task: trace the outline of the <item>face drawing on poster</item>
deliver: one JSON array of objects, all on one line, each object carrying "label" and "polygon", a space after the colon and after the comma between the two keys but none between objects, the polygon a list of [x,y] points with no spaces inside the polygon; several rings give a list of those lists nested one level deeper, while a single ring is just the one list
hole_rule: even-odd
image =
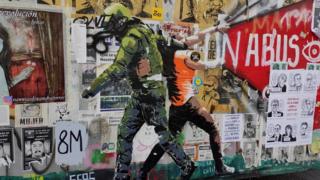
[{"label": "face drawing on poster", "polygon": [[283,73],[281,73],[277,78],[277,82],[275,86],[273,86],[274,91],[279,92],[286,92],[287,86],[286,87],[287,76]]},{"label": "face drawing on poster", "polygon": [[267,113],[268,117],[283,117],[284,113],[279,110],[280,104],[280,103],[279,99],[272,99],[271,104],[271,111]]},{"label": "face drawing on poster", "polygon": [[254,120],[254,115],[250,114],[245,114],[244,118],[245,118],[244,134],[243,135],[244,138],[254,138],[256,135],[256,126]]},{"label": "face drawing on poster", "polygon": [[282,136],[282,142],[292,142],[296,141],[296,138],[293,133],[293,129],[292,125],[286,125],[285,128],[285,132]]},{"label": "face drawing on poster", "polygon": [[308,128],[308,123],[306,122],[302,122],[300,126],[300,134],[301,138],[307,138],[308,136],[308,131],[307,133],[309,126]]},{"label": "face drawing on poster", "polygon": [[24,143],[23,154],[23,169],[25,170],[29,170],[31,169],[31,165],[32,163],[36,163],[42,165],[47,165],[51,158],[52,152],[51,146],[52,140],[52,128],[48,127],[42,127],[40,128],[31,128],[23,129],[23,139]]},{"label": "face drawing on poster", "polygon": [[302,110],[301,114],[304,116],[312,116],[314,112],[314,100],[313,100],[309,98],[306,98],[302,100]]},{"label": "face drawing on poster", "polygon": [[273,129],[270,130],[273,131],[268,133],[271,133],[269,138],[268,139],[267,143],[268,142],[281,142],[282,138],[281,131],[281,126],[280,124],[276,124],[273,128]]},{"label": "face drawing on poster", "polygon": [[303,161],[304,159],[304,146],[297,146],[295,147],[294,148],[294,153],[293,151],[294,157],[294,161]]},{"label": "face drawing on poster", "polygon": [[315,90],[316,84],[315,80],[316,78],[313,74],[309,73],[306,75],[305,83],[304,88],[305,86],[305,90],[310,90],[308,91],[312,90]]},{"label": "face drawing on poster", "polygon": [[10,148],[10,144],[8,143],[0,143],[0,167],[3,166],[10,166],[12,163],[10,152],[11,151]]},{"label": "face drawing on poster", "polygon": [[28,105],[23,105],[22,115],[20,116],[25,117],[40,117],[41,115],[41,109],[40,104],[26,104]]},{"label": "face drawing on poster", "polygon": [[[49,152],[50,152],[50,140],[35,140],[33,141],[26,141],[25,144],[26,154],[25,161],[29,163],[38,162],[42,164],[45,160],[51,156]],[[29,165],[30,167],[30,164]]]},{"label": "face drawing on poster", "polygon": [[295,73],[293,76],[292,83],[290,84],[292,92],[293,91],[301,91],[302,87],[302,77],[301,73]]}]

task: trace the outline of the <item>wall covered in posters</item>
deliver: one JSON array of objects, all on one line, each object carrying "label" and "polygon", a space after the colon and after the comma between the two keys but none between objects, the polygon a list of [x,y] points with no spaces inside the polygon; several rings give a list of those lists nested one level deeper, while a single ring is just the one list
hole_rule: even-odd
[{"label": "wall covered in posters", "polygon": [[40,0],[20,0],[20,5],[13,0],[0,2],[0,176],[10,176],[14,179],[110,179],[114,178],[125,179],[135,178],[166,179],[188,178],[197,179],[212,177],[236,178],[296,172],[320,167],[320,128],[319,91],[320,79],[319,18],[320,1],[316,0],[237,0]]}]

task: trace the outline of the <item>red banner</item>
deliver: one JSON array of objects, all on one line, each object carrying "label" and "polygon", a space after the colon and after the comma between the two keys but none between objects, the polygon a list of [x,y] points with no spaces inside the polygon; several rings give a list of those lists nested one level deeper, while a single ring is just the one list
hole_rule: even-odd
[{"label": "red banner", "polygon": [[269,80],[270,62],[288,62],[289,69],[305,68],[307,63],[311,62],[315,63],[320,61],[320,40],[311,32],[312,12],[312,0],[306,0],[299,3],[278,10],[263,16],[257,17],[239,24],[232,26],[226,35],[224,35],[225,57],[225,63],[228,68],[242,78],[247,80],[253,87],[261,91],[268,85]]}]

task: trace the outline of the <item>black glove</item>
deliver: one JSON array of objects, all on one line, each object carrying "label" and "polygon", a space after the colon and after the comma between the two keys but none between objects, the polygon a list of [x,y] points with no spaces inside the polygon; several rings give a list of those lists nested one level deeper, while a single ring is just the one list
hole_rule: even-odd
[{"label": "black glove", "polygon": [[89,97],[93,97],[94,95],[89,89],[85,89],[82,93],[81,97],[82,95],[82,98],[88,99]]}]

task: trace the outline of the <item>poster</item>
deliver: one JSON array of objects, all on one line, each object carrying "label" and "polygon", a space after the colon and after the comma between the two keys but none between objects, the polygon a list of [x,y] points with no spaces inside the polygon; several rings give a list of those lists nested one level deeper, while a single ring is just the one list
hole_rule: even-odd
[{"label": "poster", "polygon": [[221,139],[222,142],[233,142],[240,141],[242,138],[241,129],[243,126],[243,114],[225,114],[222,120]]},{"label": "poster", "polygon": [[0,115],[1,113],[0,122],[0,126],[6,126],[10,125],[10,121],[9,106],[5,105],[0,105]]},{"label": "poster", "polygon": [[103,11],[107,5],[110,5],[107,3],[105,3],[105,1],[87,0],[77,0],[76,3],[76,13],[79,14],[97,14],[99,15],[103,13]]},{"label": "poster", "polygon": [[10,167],[10,165],[14,162],[13,137],[12,129],[7,129],[1,128],[0,131],[0,167],[5,166]]},{"label": "poster", "polygon": [[10,95],[13,96],[13,102],[17,104],[26,103],[62,101],[65,101],[64,82],[64,63],[63,22],[62,13],[41,11],[18,9],[13,8],[9,9],[0,8],[0,12],[1,16],[0,21],[0,26],[3,32],[8,34],[7,39],[3,40],[11,43],[10,44],[11,52],[11,56],[5,57],[10,60],[10,68],[5,73],[11,74],[11,84],[14,84],[9,90]]},{"label": "poster", "polygon": [[49,113],[48,122],[49,125],[54,125],[59,121],[70,121],[73,119],[79,119],[79,113],[78,108],[72,107],[75,106],[71,103],[67,102],[61,102],[57,103],[49,103],[48,106],[48,115]]},{"label": "poster", "polygon": [[86,130],[86,126],[78,122],[66,121],[59,121],[61,122],[57,122],[55,132],[56,145],[55,148],[56,155],[55,162],[59,165],[63,164],[70,165],[76,165],[82,163],[85,155],[85,150],[88,144],[88,135]]},{"label": "poster", "polygon": [[163,0],[163,20],[166,21],[172,21],[173,19],[173,15],[174,11],[173,10],[175,6],[175,0]]},{"label": "poster", "polygon": [[[222,47],[224,48],[221,59],[225,59],[225,66],[239,77],[248,81],[251,86],[262,92],[269,83],[270,66],[271,62],[288,62],[288,69],[305,69],[307,64],[311,62],[315,63],[319,61],[318,53],[311,53],[313,52],[317,52],[317,46],[319,42],[318,38],[312,33],[309,34],[312,20],[312,0],[305,0],[290,6],[285,7],[273,12],[260,16],[254,18],[232,26],[227,33],[223,35],[223,40]],[[294,85],[290,78],[295,78],[289,75],[287,79],[290,91],[294,89]],[[300,18],[294,15],[297,13],[309,18]],[[258,73],[260,78],[255,78]],[[299,80],[298,76],[295,77]]]},{"label": "poster", "polygon": [[[91,83],[96,77],[96,67],[97,67],[95,63],[86,63],[84,64],[78,64],[79,70],[80,76],[79,74],[80,79],[79,80],[80,92],[82,92],[89,87]],[[95,97],[87,99],[79,97],[79,110],[84,111],[96,111],[98,107],[97,96],[95,96]]]},{"label": "poster", "polygon": [[313,4],[312,21],[312,32],[319,37],[320,37],[320,1],[316,0],[314,0]]},{"label": "poster", "polygon": [[48,108],[47,104],[23,104],[19,105],[16,105],[15,108],[15,127],[27,127],[44,126],[48,125],[48,118],[49,120],[48,113]]},{"label": "poster", "polygon": [[282,80],[281,79],[282,89],[287,89],[284,91],[271,87],[271,91],[269,99],[267,118],[267,128],[266,132],[267,136],[266,147],[279,147],[312,144],[312,134],[313,124],[316,102],[316,95],[318,83],[317,80],[317,72],[311,69],[311,64],[307,64],[307,70],[299,69],[281,70],[281,63],[273,63],[271,66],[270,80],[272,81],[273,76],[276,74],[285,74],[288,79],[287,83]]},{"label": "poster", "polygon": [[213,160],[212,150],[211,149],[210,144],[200,144],[198,147],[198,159],[196,160],[200,161],[204,161]]},{"label": "poster", "polygon": [[23,170],[31,170],[31,164],[36,163],[42,165],[47,165],[52,157],[53,137],[53,128],[49,127],[39,127],[35,128],[23,128],[22,130],[23,140],[22,145],[23,143]]},{"label": "poster", "polygon": [[243,138],[249,139],[253,138],[257,138],[258,132],[258,114],[246,114],[248,113],[244,114],[244,123]]},{"label": "poster", "polygon": [[203,130],[193,123],[188,121],[184,127],[183,129],[184,137],[184,143],[187,145],[201,144],[204,143],[209,142],[209,137],[208,133],[207,133]]},{"label": "poster", "polygon": [[87,32],[86,25],[84,24],[76,23],[72,23],[71,28],[71,38],[72,54],[77,63],[85,63],[87,60],[86,41],[87,43],[86,34],[86,30]]},{"label": "poster", "polygon": [[[111,84],[106,87],[101,91],[100,92],[100,100],[99,98],[100,104],[99,102],[100,107],[100,111],[115,111],[124,110],[131,96],[131,91],[132,93],[131,87],[126,79],[119,80],[121,81],[111,83]],[[98,76],[109,66],[108,64],[104,64],[104,65],[99,66],[97,70],[97,76]]]},{"label": "poster", "polygon": [[257,148],[258,150],[257,146],[256,141],[246,141],[242,143],[243,154],[245,162],[246,167],[248,168],[256,166]]}]

